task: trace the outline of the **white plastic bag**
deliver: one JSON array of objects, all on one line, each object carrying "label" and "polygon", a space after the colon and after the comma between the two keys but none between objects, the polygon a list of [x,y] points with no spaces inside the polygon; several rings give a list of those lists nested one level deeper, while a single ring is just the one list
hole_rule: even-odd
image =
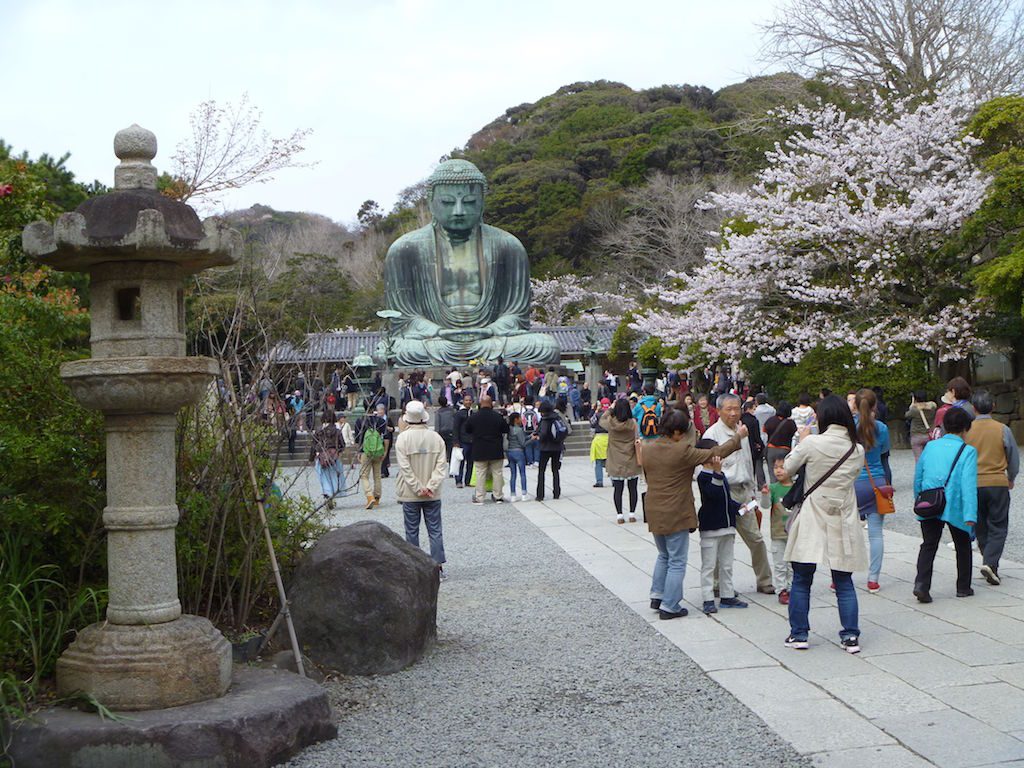
[{"label": "white plastic bag", "polygon": [[463,451],[460,446],[455,446],[452,450],[449,471],[450,476],[454,476],[458,469],[464,458]]}]

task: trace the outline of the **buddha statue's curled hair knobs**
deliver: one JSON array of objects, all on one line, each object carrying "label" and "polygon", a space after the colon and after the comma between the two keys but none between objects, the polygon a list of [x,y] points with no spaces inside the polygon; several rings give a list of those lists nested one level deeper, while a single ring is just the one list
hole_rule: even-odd
[{"label": "buddha statue's curled hair knobs", "polygon": [[473,163],[462,159],[450,159],[440,164],[428,178],[426,183],[431,191],[438,185],[467,184],[480,184],[485,194],[487,191],[487,182],[485,177]]}]

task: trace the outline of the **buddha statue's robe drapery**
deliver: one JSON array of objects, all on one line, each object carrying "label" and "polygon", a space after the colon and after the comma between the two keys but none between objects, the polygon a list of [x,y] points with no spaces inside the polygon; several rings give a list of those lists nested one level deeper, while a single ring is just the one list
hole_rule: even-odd
[{"label": "buddha statue's robe drapery", "polygon": [[392,320],[392,357],[398,366],[463,365],[472,360],[495,361],[499,356],[524,363],[546,364],[559,361],[559,347],[551,335],[529,332],[531,293],[528,257],[522,245],[511,233],[483,224],[477,226],[459,252],[472,254],[471,266],[453,264],[453,247],[443,229],[433,223],[400,237],[390,248],[385,261],[385,287],[387,308],[401,313],[402,317]]}]

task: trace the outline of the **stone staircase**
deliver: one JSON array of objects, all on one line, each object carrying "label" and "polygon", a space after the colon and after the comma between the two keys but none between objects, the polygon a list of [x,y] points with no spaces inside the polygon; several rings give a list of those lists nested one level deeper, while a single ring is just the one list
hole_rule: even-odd
[{"label": "stone staircase", "polygon": [[[572,434],[567,437],[565,444],[565,457],[589,457],[591,440],[593,435],[593,431],[588,422],[573,422],[572,427]],[[293,454],[289,454],[287,442],[282,442],[277,455],[279,467],[298,467],[307,466],[310,447],[311,436],[307,433],[298,435],[295,442],[295,449]]]}]

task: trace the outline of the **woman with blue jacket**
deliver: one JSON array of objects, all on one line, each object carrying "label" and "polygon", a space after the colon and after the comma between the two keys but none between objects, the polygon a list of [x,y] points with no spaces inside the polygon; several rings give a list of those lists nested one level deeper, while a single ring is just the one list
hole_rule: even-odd
[{"label": "woman with blue jacket", "polygon": [[917,464],[914,485],[915,498],[922,490],[944,487],[946,500],[943,514],[937,518],[923,519],[919,517],[923,539],[919,553],[915,583],[913,593],[921,603],[932,603],[930,592],[934,560],[944,526],[949,528],[956,551],[957,572],[956,597],[968,597],[974,594],[971,584],[972,558],[972,543],[977,515],[977,450],[962,439],[970,429],[972,418],[968,412],[960,408],[950,408],[945,414],[942,425],[946,433],[943,437],[927,443]]},{"label": "woman with blue jacket", "polygon": [[876,417],[877,397],[873,390],[865,388],[857,391],[855,400],[856,412],[854,416],[856,422],[858,438],[865,450],[864,464],[854,486],[861,519],[867,521],[870,557],[867,578],[867,588],[870,593],[877,593],[880,589],[880,577],[884,552],[883,527],[884,517],[879,513],[874,490],[874,486],[891,485],[892,475],[889,465],[890,441],[887,425]]}]

